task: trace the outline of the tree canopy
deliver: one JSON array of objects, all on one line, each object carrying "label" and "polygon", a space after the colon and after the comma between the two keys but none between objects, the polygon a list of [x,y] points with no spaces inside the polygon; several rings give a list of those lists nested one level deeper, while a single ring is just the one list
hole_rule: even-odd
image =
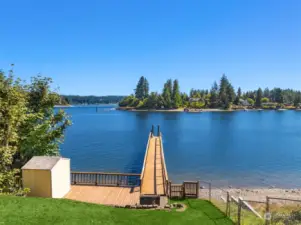
[{"label": "tree canopy", "polygon": [[233,86],[225,74],[223,74],[218,85],[215,81],[210,90],[202,89],[196,89],[192,88],[189,93],[189,95],[183,92],[180,92],[180,85],[178,80],[174,80],[168,79],[163,86],[162,93],[152,92],[150,96],[148,95],[149,87],[146,77],[141,77],[138,82],[137,87],[135,90],[135,95],[131,95],[122,99],[119,104],[122,107],[128,107],[150,109],[175,109],[183,107],[190,108],[219,108],[228,109],[234,107],[244,107],[249,106],[244,103],[248,102],[251,107],[263,108],[274,108],[285,105],[291,105],[296,107],[300,107],[301,101],[301,92],[289,89],[274,88],[270,90],[269,88],[255,90],[253,91],[242,91],[241,87],[238,88],[236,94]]},{"label": "tree canopy", "polygon": [[0,192],[18,192],[20,188],[16,181],[16,176],[20,173],[20,169],[32,156],[43,155],[59,155],[59,146],[63,139],[65,130],[71,123],[66,113],[62,110],[55,112],[54,107],[60,100],[60,95],[50,89],[50,85],[52,81],[50,78],[44,78],[40,76],[34,77],[29,84],[22,83],[19,79],[15,79],[13,75],[13,70],[10,70],[7,76],[1,70],[0,75]]}]

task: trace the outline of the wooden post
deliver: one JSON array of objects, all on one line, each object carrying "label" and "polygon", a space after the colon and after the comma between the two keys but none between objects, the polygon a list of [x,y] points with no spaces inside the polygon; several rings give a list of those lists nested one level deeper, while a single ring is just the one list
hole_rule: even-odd
[{"label": "wooden post", "polygon": [[230,195],[228,191],[227,193],[227,201],[226,210],[226,214],[229,218],[230,216]]},{"label": "wooden post", "polygon": [[152,137],[154,134],[154,125],[152,125],[151,134]]},{"label": "wooden post", "polygon": [[160,125],[158,125],[158,136],[160,136]]},{"label": "wooden post", "polygon": [[186,196],[185,189],[185,182],[183,182],[182,186],[183,194],[183,198],[187,197]]},{"label": "wooden post", "polygon": [[[267,195],[266,200],[266,213],[265,211],[266,214],[271,212],[268,211],[270,211],[269,202],[270,204],[270,199]],[[270,224],[270,219],[269,221],[266,217],[265,220],[265,224],[268,225]]]},{"label": "wooden post", "polygon": [[211,203],[211,183],[209,183],[209,200]]},{"label": "wooden post", "polygon": [[197,181],[197,192],[196,193],[198,199],[199,197],[199,193],[200,187],[200,183],[201,182]]},{"label": "wooden post", "polygon": [[95,174],[95,186],[97,186],[97,174]]},{"label": "wooden post", "polygon": [[241,211],[242,201],[239,197],[238,201],[239,199],[238,210],[237,221],[237,225],[241,225]]}]

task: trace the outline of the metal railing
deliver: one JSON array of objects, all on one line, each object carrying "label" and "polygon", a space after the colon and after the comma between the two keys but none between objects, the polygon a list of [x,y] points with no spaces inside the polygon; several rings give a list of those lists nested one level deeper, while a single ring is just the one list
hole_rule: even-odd
[{"label": "metal railing", "polygon": [[74,185],[84,185],[105,186],[117,186],[132,187],[139,186],[140,184],[140,174],[126,173],[115,173],[93,172],[76,172],[72,171],[71,174],[71,184]]}]

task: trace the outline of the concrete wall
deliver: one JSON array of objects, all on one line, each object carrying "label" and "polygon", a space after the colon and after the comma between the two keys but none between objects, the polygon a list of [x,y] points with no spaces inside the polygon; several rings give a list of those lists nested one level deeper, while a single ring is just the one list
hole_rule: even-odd
[{"label": "concrete wall", "polygon": [[29,196],[44,197],[52,198],[51,181],[51,171],[49,170],[28,170],[24,169],[26,170],[22,170],[22,173],[23,187],[28,188],[30,188],[31,192],[30,190]]},{"label": "concrete wall", "polygon": [[70,178],[70,159],[61,158],[57,163],[52,169],[51,172],[51,177],[52,183],[51,187],[52,189],[52,197],[55,198],[63,198],[70,190],[71,185],[69,184],[71,183]]}]

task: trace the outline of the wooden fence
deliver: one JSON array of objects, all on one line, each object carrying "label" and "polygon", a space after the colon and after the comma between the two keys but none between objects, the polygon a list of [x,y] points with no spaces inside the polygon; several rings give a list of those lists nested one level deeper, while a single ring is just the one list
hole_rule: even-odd
[{"label": "wooden fence", "polygon": [[140,184],[140,174],[122,173],[112,173],[92,172],[71,172],[71,184],[74,185],[85,185],[106,186],[119,186],[130,187],[139,186]]},{"label": "wooden fence", "polygon": [[193,198],[198,198],[199,194],[199,187],[200,189],[199,182],[197,181],[186,181],[182,183],[184,184],[173,184],[169,183],[169,197],[172,198],[186,198],[184,197]]}]

